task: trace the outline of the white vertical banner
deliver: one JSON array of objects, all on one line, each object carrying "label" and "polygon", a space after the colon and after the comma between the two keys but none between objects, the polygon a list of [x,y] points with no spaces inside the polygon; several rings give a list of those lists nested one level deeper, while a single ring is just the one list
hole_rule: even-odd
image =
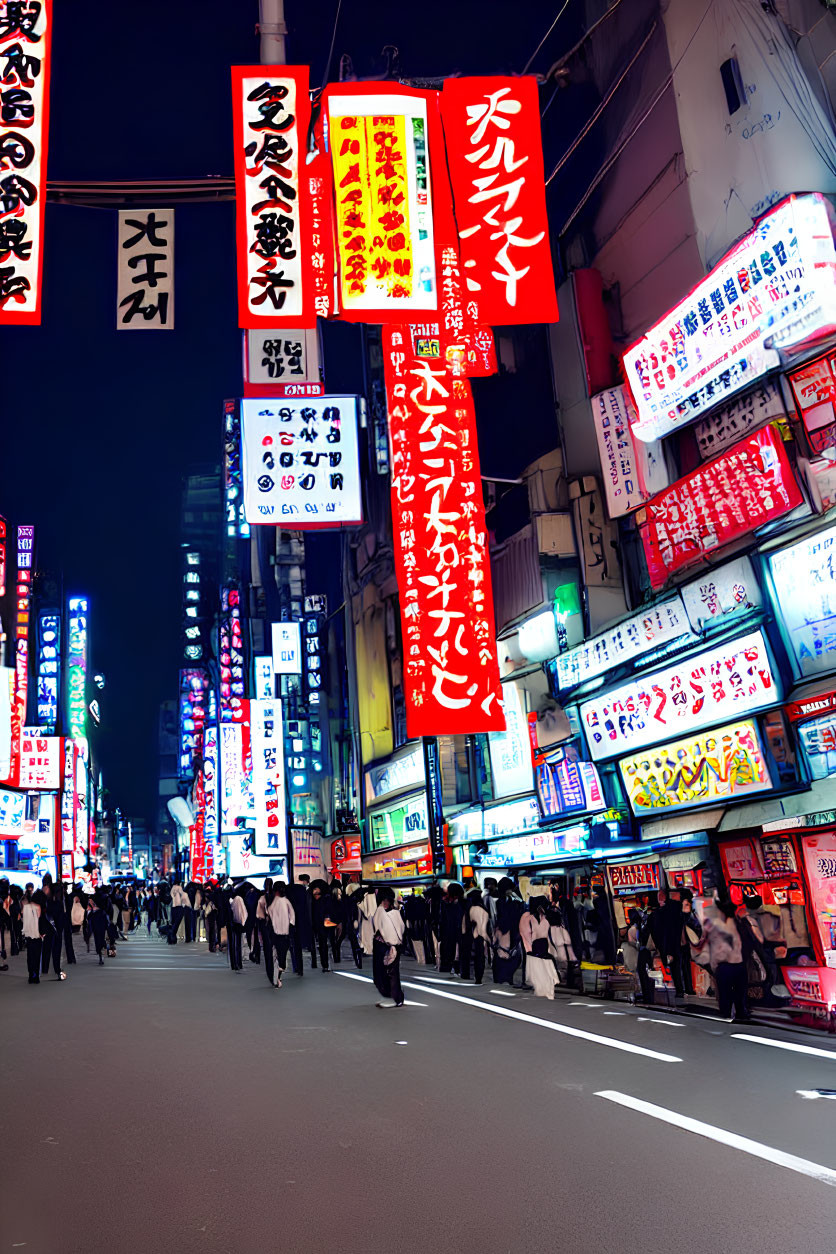
[{"label": "white vertical banner", "polygon": [[257,700],[250,701],[250,722],[253,768],[253,788],[256,814],[254,828],[255,832],[254,851],[258,856],[279,856],[287,853],[287,832],[282,705],[280,700]]},{"label": "white vertical banner", "polygon": [[117,329],[174,329],[174,209],[133,209],[119,211],[117,256]]}]

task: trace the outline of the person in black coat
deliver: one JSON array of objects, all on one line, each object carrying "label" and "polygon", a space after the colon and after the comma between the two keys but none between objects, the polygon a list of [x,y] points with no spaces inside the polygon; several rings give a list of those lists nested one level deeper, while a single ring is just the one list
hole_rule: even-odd
[{"label": "person in black coat", "polygon": [[288,895],[294,908],[295,920],[292,937],[291,952],[294,971],[300,977],[304,975],[304,949],[311,950],[312,964],[316,968],[316,962],[311,921],[311,902],[308,887],[310,877],[306,875],[288,886]]},{"label": "person in black coat", "polygon": [[681,940],[683,927],[683,916],[679,890],[673,889],[669,893],[664,890],[659,891],[659,907],[651,917],[651,933],[662,961],[671,971],[677,997],[684,998],[684,988],[682,968]]},{"label": "person in black coat", "polygon": [[324,883],[317,883],[312,886],[311,893],[311,920],[314,942],[318,946],[321,965],[323,973],[329,972],[329,935],[334,922],[331,917],[331,908],[332,900],[331,895]]},{"label": "person in black coat", "polygon": [[93,896],[93,908],[89,916],[90,928],[99,960],[99,965],[104,965],[104,953],[107,948],[108,933],[111,926],[110,913],[110,903],[105,893],[101,890],[97,890]]},{"label": "person in black coat", "polygon": [[464,912],[464,893],[462,885],[451,881],[441,902],[440,921],[440,970],[444,972],[459,971],[459,948],[461,943]]}]

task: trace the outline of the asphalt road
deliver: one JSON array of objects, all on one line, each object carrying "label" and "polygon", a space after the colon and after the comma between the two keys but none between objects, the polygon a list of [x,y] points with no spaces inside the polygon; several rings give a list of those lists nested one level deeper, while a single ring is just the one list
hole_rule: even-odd
[{"label": "asphalt road", "polygon": [[0,1051],[4,1131],[0,1186],[0,1251],[20,1249],[26,1254],[229,1254],[291,1252],[482,1254],[561,1252],[568,1254],[701,1254],[721,1248],[739,1254],[836,1254],[836,1100],[798,1094],[836,1088],[836,1040],[679,1017],[581,998],[546,1000],[469,985],[405,962],[408,1007],[380,1011],[370,979],[345,959],[337,975],[311,971],[274,991],[253,963],[237,976],[203,944],[172,947],[134,935],[102,970],[83,950],[67,981],[28,986],[24,958],[0,977]]}]

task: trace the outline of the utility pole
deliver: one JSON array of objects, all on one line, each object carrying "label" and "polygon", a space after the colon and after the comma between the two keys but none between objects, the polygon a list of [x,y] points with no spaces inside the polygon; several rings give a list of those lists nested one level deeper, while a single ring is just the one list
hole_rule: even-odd
[{"label": "utility pole", "polygon": [[260,62],[266,65],[286,65],[285,39],[287,34],[287,29],[284,18],[284,0],[259,0]]}]

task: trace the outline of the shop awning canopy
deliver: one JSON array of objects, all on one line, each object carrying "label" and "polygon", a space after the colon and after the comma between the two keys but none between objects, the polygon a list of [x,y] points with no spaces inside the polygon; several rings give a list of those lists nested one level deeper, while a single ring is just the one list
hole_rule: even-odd
[{"label": "shop awning canopy", "polygon": [[808,790],[781,798],[773,798],[728,808],[718,828],[719,833],[733,832],[745,828],[758,827],[779,821],[783,818],[794,818],[836,807],[836,779],[826,779],[813,782]]},{"label": "shop awning canopy", "polygon": [[725,808],[721,806],[698,812],[687,812],[641,824],[642,839],[649,841],[666,839],[675,836],[686,835],[690,833],[697,834],[717,828],[724,816]]}]

